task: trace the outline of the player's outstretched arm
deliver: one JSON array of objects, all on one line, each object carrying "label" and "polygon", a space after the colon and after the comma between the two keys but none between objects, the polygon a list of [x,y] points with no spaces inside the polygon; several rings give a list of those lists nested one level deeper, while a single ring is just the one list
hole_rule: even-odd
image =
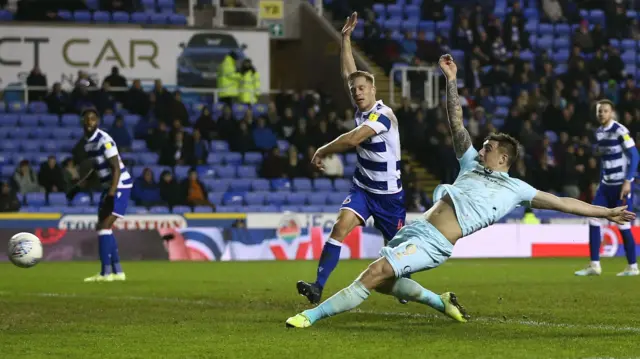
[{"label": "player's outstretched arm", "polygon": [[532,207],[539,209],[548,209],[586,217],[605,218],[613,222],[620,224],[628,223],[636,218],[636,214],[627,210],[627,205],[614,208],[608,208],[592,205],[576,199],[565,197],[558,197],[552,194],[542,191],[538,191],[532,202]]},{"label": "player's outstretched arm", "polygon": [[447,114],[451,132],[453,145],[457,158],[461,158],[470,146],[472,146],[472,142],[468,131],[464,128],[462,111],[457,86],[457,67],[451,55],[445,54],[439,58],[439,65],[446,78],[446,92]]},{"label": "player's outstretched arm", "polygon": [[341,55],[341,75],[343,79],[347,93],[350,95],[350,92],[348,82],[349,75],[357,71],[357,69],[352,51],[351,42],[351,35],[357,24],[357,12],[355,12],[349,17],[348,17],[342,30]]},{"label": "player's outstretched arm", "polygon": [[361,125],[348,132],[341,135],[331,142],[319,148],[314,155],[312,162],[315,165],[320,169],[323,169],[322,164],[322,159],[330,154],[337,153],[341,153],[350,150],[376,134],[375,130],[369,126]]}]

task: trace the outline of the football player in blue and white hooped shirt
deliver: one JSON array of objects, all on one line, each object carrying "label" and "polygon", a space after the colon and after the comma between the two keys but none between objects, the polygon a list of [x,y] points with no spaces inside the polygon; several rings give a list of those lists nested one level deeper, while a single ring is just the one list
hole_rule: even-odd
[{"label": "football player in blue and white hooped shirt", "polygon": [[82,112],[82,117],[84,132],[85,150],[93,164],[93,169],[98,175],[104,190],[99,203],[97,228],[99,244],[99,253],[102,267],[99,274],[85,279],[86,282],[125,280],[125,275],[120,264],[116,240],[112,231],[113,225],[118,218],[124,217],[133,185],[133,180],[124,165],[119,155],[116,144],[109,134],[98,128],[99,122],[98,113],[93,109],[89,109]]},{"label": "football player in blue and white hooped shirt", "polygon": [[[596,131],[597,148],[601,158],[601,181],[592,204],[612,208],[623,205],[628,205],[631,210],[633,203],[633,194],[632,185],[639,161],[639,157],[634,140],[630,136],[628,129],[614,120],[615,109],[613,103],[608,100],[602,100],[597,103],[596,110],[597,118],[601,125]],[[600,275],[602,270],[600,265],[601,227],[601,221],[594,219],[590,219],[589,236],[591,263],[588,267],[574,273],[579,276]],[[629,222],[618,226],[622,235],[628,264],[627,268],[617,276],[635,276],[640,274],[636,259],[636,246]]]},{"label": "football player in blue and white hooped shirt", "polygon": [[330,274],[336,267],[339,259],[342,243],[347,235],[356,227],[364,224],[369,217],[373,217],[376,226],[382,233],[387,242],[404,226],[406,214],[402,184],[400,180],[401,156],[398,122],[391,108],[376,100],[376,88],[373,74],[363,71],[357,71],[351,48],[350,36],[357,23],[357,14],[355,13],[347,20],[342,32],[341,71],[344,82],[356,108],[355,119],[357,127],[318,149],[311,161],[322,170],[322,161],[327,155],[350,150],[356,147],[358,163],[353,179],[353,185],[341,208],[328,240],[324,246],[317,271],[317,279],[313,284],[300,280],[297,284],[297,291],[314,304],[320,302],[323,288]]}]

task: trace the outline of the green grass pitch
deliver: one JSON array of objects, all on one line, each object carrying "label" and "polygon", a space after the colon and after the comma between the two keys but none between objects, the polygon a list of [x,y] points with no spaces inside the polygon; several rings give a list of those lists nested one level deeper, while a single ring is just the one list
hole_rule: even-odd
[{"label": "green grass pitch", "polygon": [[[19,269],[7,263],[0,264],[0,356],[6,358],[330,358],[640,358],[640,277],[619,278],[614,275],[625,266],[624,259],[608,259],[603,262],[603,277],[575,278],[572,273],[586,263],[586,259],[507,259],[501,260],[451,260],[436,270],[415,275],[416,280],[434,292],[454,291],[473,317],[468,324],[456,323],[424,306],[413,303],[402,305],[393,298],[375,293],[355,311],[324,320],[305,330],[286,329],[284,323],[288,317],[308,307],[306,299],[297,295],[295,281],[315,278],[315,262],[174,263],[164,262],[123,263],[129,280],[123,283],[83,283],[81,279],[95,272],[98,263],[42,263],[32,269]],[[325,298],[351,282],[369,263],[364,261],[341,261],[325,290]]]}]

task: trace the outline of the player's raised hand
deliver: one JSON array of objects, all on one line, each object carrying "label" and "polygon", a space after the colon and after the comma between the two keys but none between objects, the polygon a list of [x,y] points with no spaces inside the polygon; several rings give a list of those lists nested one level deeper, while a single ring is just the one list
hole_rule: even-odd
[{"label": "player's raised hand", "polygon": [[617,207],[609,210],[609,212],[606,218],[610,221],[614,222],[618,224],[624,224],[634,220],[636,218],[636,214],[627,210],[627,205]]},{"label": "player's raised hand", "polygon": [[452,79],[456,77],[457,71],[457,66],[454,61],[452,55],[448,54],[445,54],[440,57],[439,61],[439,65],[441,69],[442,73],[443,72],[447,79]]},{"label": "player's raised hand", "polygon": [[318,169],[322,171],[324,171],[323,158],[324,160],[325,155],[318,149],[315,153],[311,161],[312,164]]},{"label": "player's raised hand", "polygon": [[345,24],[342,29],[342,35],[345,36],[351,36],[352,33],[356,26],[358,18],[357,12],[353,12],[351,16],[350,16],[346,19]]}]

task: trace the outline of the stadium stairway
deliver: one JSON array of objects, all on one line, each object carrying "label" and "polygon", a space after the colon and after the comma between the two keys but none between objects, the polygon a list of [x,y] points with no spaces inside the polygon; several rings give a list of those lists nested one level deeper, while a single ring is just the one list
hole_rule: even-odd
[{"label": "stadium stairway", "polygon": [[413,158],[413,157],[408,151],[404,150],[402,152],[402,161],[410,164],[417,179],[419,188],[423,190],[430,198],[436,186],[440,184],[440,180],[430,173],[427,169],[422,166],[420,162]]}]

